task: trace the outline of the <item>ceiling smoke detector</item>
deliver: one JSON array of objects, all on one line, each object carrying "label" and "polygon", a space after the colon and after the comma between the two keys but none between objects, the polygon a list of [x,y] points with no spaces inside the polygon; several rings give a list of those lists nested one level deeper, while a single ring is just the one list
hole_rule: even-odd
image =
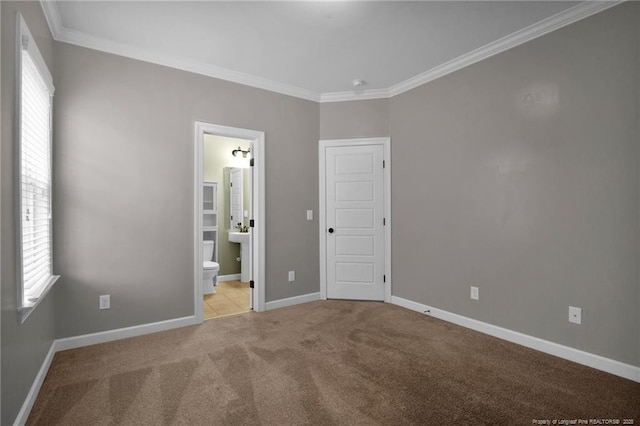
[{"label": "ceiling smoke detector", "polygon": [[352,82],[353,87],[356,89],[357,89],[361,87],[367,83],[364,80],[360,79],[354,79]]}]

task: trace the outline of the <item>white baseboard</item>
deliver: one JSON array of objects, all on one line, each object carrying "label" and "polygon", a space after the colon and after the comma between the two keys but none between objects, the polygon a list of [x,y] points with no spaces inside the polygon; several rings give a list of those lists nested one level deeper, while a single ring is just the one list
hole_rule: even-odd
[{"label": "white baseboard", "polygon": [[239,274],[232,274],[222,275],[218,275],[217,280],[218,282],[227,281],[239,281],[241,278],[241,274],[237,273]]},{"label": "white baseboard", "polygon": [[466,317],[392,295],[391,303],[415,311],[480,332],[533,349],[584,365],[640,383],[640,367],[631,365],[573,348],[548,341]]},{"label": "white baseboard", "polygon": [[[21,425],[25,424],[56,352],[71,349],[137,336],[193,325],[199,324],[195,316],[180,318],[124,328],[54,340],[49,350],[15,421],[13,425]],[[320,292],[273,301],[266,303],[266,310],[275,309],[313,301],[320,300]],[[226,275],[232,279],[239,279],[240,275]]]},{"label": "white baseboard", "polygon": [[29,415],[37,397],[48,371],[52,361],[56,352],[55,347],[55,340],[51,346],[42,364],[27,396],[14,422],[14,425],[25,425]]},{"label": "white baseboard", "polygon": [[[634,366],[531,336],[432,307],[392,295],[390,303],[415,311],[524,346],[603,371],[640,383],[640,367]],[[194,315],[160,322],[55,340],[49,350],[15,421],[13,425],[24,425],[29,415],[56,352],[101,343],[192,325],[199,324]],[[319,292],[272,301],[266,303],[265,310],[271,310],[289,306],[321,300]]]},{"label": "white baseboard", "polygon": [[319,291],[318,293],[313,293],[276,300],[274,301],[266,302],[265,309],[266,311],[285,307],[314,301],[321,300]]},{"label": "white baseboard", "polygon": [[200,324],[194,316],[189,316],[170,320],[95,333],[54,340],[33,383],[29,392],[13,425],[25,425],[36,398],[49,369],[54,356],[56,352],[127,338],[192,325]]},{"label": "white baseboard", "polygon": [[199,324],[194,315],[180,318],[168,320],[147,324],[106,331],[102,332],[88,334],[55,340],[54,345],[56,352],[71,349],[137,336],[173,329],[181,327]]}]

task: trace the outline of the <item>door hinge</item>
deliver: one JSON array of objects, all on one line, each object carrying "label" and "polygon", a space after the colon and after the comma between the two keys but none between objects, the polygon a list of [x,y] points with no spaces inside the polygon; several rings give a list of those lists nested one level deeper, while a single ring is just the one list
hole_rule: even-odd
[{"label": "door hinge", "polygon": [[386,218],[383,218],[383,226],[386,226]]},{"label": "door hinge", "polygon": [[386,162],[384,159],[382,163],[383,163],[383,168],[387,167],[386,166]]},{"label": "door hinge", "polygon": [[386,275],[383,275],[383,282],[386,283]]},{"label": "door hinge", "polygon": [[250,160],[250,167],[253,167],[254,165],[254,160],[252,157]]},{"label": "door hinge", "polygon": [[249,223],[249,227],[253,228],[255,225],[254,219],[250,219]]},{"label": "door hinge", "polygon": [[253,289],[255,284],[253,280],[250,280],[249,283],[249,287]]},{"label": "door hinge", "polygon": [[231,187],[233,187],[233,183],[231,181],[230,186]]}]

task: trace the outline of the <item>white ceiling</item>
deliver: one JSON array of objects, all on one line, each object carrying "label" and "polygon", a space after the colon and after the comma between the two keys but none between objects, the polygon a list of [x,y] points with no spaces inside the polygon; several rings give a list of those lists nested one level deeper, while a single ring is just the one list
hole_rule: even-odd
[{"label": "white ceiling", "polygon": [[[42,5],[55,38],[61,41],[242,83],[312,100],[324,101],[388,97],[548,32],[610,6],[608,2],[524,1],[474,1],[470,2],[382,1],[357,2],[341,1],[208,1],[43,1]],[[351,85],[356,77],[367,82],[357,93]]]}]

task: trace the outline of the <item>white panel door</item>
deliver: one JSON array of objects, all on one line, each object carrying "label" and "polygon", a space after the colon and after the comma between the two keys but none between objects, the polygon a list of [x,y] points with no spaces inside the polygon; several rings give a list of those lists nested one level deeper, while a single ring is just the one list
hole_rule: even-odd
[{"label": "white panel door", "polygon": [[384,224],[383,147],[379,145],[328,147],[326,151],[326,231],[327,298],[384,301]]}]

